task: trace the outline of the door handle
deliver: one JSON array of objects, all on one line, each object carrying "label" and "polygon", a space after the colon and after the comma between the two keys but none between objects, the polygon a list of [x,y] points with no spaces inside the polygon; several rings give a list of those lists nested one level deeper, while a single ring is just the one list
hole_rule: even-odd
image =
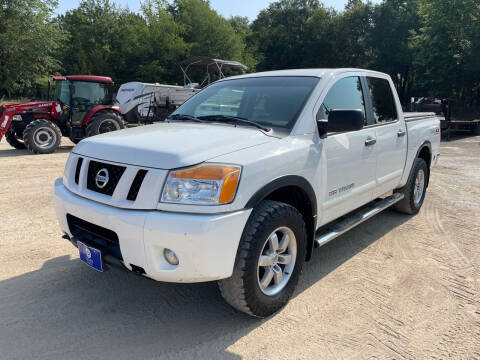
[{"label": "door handle", "polygon": [[374,138],[368,137],[365,141],[365,146],[371,146],[375,144],[376,143],[376,139]]},{"label": "door handle", "polygon": [[399,129],[397,133],[398,138],[399,137],[402,137],[406,135],[406,131],[402,129]]}]

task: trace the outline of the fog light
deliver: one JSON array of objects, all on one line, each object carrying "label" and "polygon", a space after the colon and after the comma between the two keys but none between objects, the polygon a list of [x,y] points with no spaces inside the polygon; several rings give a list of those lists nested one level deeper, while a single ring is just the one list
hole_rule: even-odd
[{"label": "fog light", "polygon": [[165,258],[169,264],[174,265],[178,265],[179,263],[179,261],[174,251],[171,250],[167,248],[165,248],[163,252]]}]

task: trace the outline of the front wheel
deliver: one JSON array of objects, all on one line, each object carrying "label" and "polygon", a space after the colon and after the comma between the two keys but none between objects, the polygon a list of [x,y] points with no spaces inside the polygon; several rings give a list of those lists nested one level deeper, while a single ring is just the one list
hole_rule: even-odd
[{"label": "front wheel", "polygon": [[291,298],[299,278],[305,260],[307,239],[305,222],[298,210],[288,204],[271,201],[262,201],[253,211],[242,234],[232,276],[219,281],[219,288],[225,300],[236,309],[256,317],[266,317],[281,309]]},{"label": "front wheel", "polygon": [[412,174],[408,182],[403,188],[397,190],[395,191],[404,195],[403,199],[394,205],[394,209],[402,213],[413,215],[418,213],[424,201],[429,177],[429,171],[426,161],[420,158],[418,158],[414,161]]},{"label": "front wheel", "polygon": [[21,137],[17,136],[16,132],[11,128],[5,133],[5,135],[6,141],[13,147],[16,149],[25,149],[26,147]]},{"label": "front wheel", "polygon": [[61,132],[57,125],[51,121],[46,119],[38,119],[29,123],[26,127],[23,134],[23,140],[26,147],[32,152],[36,154],[45,154],[52,153],[59,147],[61,140]]}]

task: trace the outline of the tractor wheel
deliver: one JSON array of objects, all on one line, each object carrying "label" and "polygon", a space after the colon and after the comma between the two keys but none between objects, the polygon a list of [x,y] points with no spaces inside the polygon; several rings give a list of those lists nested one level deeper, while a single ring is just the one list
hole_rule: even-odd
[{"label": "tractor wheel", "polygon": [[29,123],[24,130],[23,139],[26,146],[29,150],[36,154],[45,154],[52,153],[59,147],[61,140],[61,132],[57,125],[51,121],[46,119],[38,119]]},{"label": "tractor wheel", "polygon": [[13,129],[10,128],[6,133],[5,136],[6,140],[10,145],[16,149],[25,149],[26,147],[24,143],[22,138],[18,137],[16,133]]},{"label": "tractor wheel", "polygon": [[87,137],[94,136],[100,134],[118,130],[125,128],[125,126],[122,117],[118,113],[111,111],[101,111],[103,112],[96,113],[88,124],[86,129],[86,133]]}]

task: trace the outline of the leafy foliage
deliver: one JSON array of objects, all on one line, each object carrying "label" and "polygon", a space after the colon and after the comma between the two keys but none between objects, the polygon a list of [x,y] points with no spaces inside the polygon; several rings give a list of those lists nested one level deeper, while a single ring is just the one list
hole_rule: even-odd
[{"label": "leafy foliage", "polygon": [[0,0],[0,98],[5,95],[22,93],[27,88],[33,89],[38,81],[44,76],[55,71],[60,68],[60,61],[56,56],[57,51],[66,38],[66,33],[51,21],[53,10],[58,4],[52,0]]}]

